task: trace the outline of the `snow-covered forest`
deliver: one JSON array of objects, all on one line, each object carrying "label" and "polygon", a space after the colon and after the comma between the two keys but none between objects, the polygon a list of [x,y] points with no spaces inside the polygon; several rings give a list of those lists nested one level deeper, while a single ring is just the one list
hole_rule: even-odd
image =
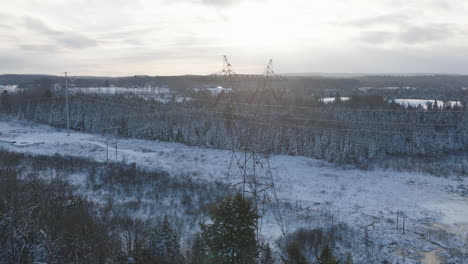
[{"label": "snow-covered forest", "polygon": [[[4,151],[0,153],[1,161],[1,210],[0,233],[2,240],[0,263],[18,262],[23,263],[39,262],[56,263],[146,263],[162,255],[167,256],[167,249],[174,250],[170,255],[179,260],[171,259],[154,263],[205,263],[206,249],[200,248],[204,231],[203,224],[210,224],[209,213],[214,204],[219,203],[229,192],[221,182],[202,180],[191,173],[175,175],[161,169],[139,169],[135,163],[104,163],[76,157],[56,155],[48,156],[23,154]],[[262,228],[258,244],[258,261],[270,260],[262,263],[281,263],[280,260],[301,259],[305,261],[319,259],[325,248],[330,247],[334,258],[342,263],[380,263],[384,261],[414,263],[428,254],[443,252],[452,263],[463,263],[466,259],[466,244],[461,233],[452,233],[425,223],[433,220],[431,211],[423,212],[422,218],[412,204],[402,204],[389,211],[374,217],[374,212],[357,208],[347,208],[346,202],[324,199],[322,205],[312,196],[303,195],[301,199],[285,199],[292,196],[281,195],[281,208],[287,230],[283,236],[278,225],[269,211],[261,217]],[[335,189],[347,192],[363,183],[358,183],[359,176],[347,184]],[[320,190],[321,196],[336,195],[336,191],[331,187]],[[414,180],[417,187],[431,175],[416,179],[410,176],[398,175]],[[153,242],[170,237],[163,245]],[[287,188],[282,181],[277,181],[281,189]],[[330,176],[324,175],[321,181],[325,182]],[[365,197],[356,199],[361,203],[365,201]],[[158,231],[163,228],[172,230],[166,232]],[[295,182],[306,176],[295,177]],[[91,231],[93,236],[83,234]],[[163,222],[168,218],[170,225]],[[403,192],[399,196],[408,195]]]},{"label": "snow-covered forest", "polygon": [[[270,153],[307,156],[333,162],[369,166],[372,162],[389,158],[404,158],[425,157],[429,159],[435,157],[450,162],[452,153],[461,153],[462,163],[440,166],[440,170],[429,165],[425,170],[434,173],[440,173],[447,170],[459,174],[467,173],[465,152],[468,141],[468,115],[463,105],[429,104],[423,108],[399,104],[384,100],[382,96],[372,96],[354,95],[350,100],[324,103],[314,96],[304,99],[311,102],[308,107],[290,102],[280,106],[262,102],[260,107],[255,102],[251,104],[242,103],[247,94],[228,101],[225,98],[216,104],[218,95],[207,93],[197,93],[189,100],[162,102],[153,98],[145,98],[129,95],[95,94],[77,93],[70,97],[70,129],[96,133],[113,133],[124,137],[181,142],[190,145],[227,149],[249,146]],[[65,99],[50,93],[48,97],[40,96],[4,95],[2,101],[3,111],[17,117],[58,127],[66,127]]]},{"label": "snow-covered forest", "polygon": [[[94,79],[77,81],[68,96],[70,130],[67,130],[67,104],[61,78],[41,78],[7,85],[0,96],[0,263],[335,263],[443,263],[465,263],[468,256],[466,223],[468,159],[468,115],[466,107],[466,91],[460,87],[448,87],[446,96],[431,86],[427,90],[431,96],[421,97],[420,80],[401,78],[397,84],[394,79],[323,79],[310,81],[317,89],[305,89],[307,82],[295,76],[286,90],[276,86],[272,93],[246,89],[225,89],[200,77],[189,81],[184,77],[159,78],[157,87],[151,78]],[[271,178],[275,192],[262,202],[264,207],[259,209],[255,195],[238,196],[232,186],[233,153],[247,153],[253,150],[271,164]],[[367,85],[400,85],[396,87],[360,87],[365,81]]]}]

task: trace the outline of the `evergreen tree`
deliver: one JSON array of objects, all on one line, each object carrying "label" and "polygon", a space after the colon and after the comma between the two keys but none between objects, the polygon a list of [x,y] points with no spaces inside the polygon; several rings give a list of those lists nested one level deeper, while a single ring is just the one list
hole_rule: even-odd
[{"label": "evergreen tree", "polygon": [[438,104],[436,99],[435,101],[434,99],[433,110],[439,110]]},{"label": "evergreen tree", "polygon": [[334,103],[340,103],[341,101],[341,97],[338,91],[337,93],[336,91]]},{"label": "evergreen tree", "polygon": [[150,237],[150,241],[149,250],[152,256],[159,260],[162,263],[178,263],[182,260],[182,256],[180,252],[179,238],[178,234],[174,231],[169,222],[166,215],[163,220],[159,226],[155,228]]},{"label": "evergreen tree", "polygon": [[318,264],[338,264],[338,262],[334,256],[329,246],[327,244],[322,250],[320,255],[318,259]]},{"label": "evergreen tree", "polygon": [[352,264],[354,263],[352,257],[351,253],[348,253],[346,257],[346,259],[344,263],[345,264]]},{"label": "evergreen tree", "polygon": [[260,264],[274,264],[275,262],[272,255],[271,249],[268,243],[265,243],[262,248],[262,254],[260,260]]},{"label": "evergreen tree", "polygon": [[197,234],[190,250],[188,256],[189,259],[186,261],[191,264],[202,264],[209,263],[209,260],[207,254],[206,246],[201,235],[202,234]]},{"label": "evergreen tree", "polygon": [[300,247],[299,243],[296,241],[294,241],[288,245],[286,250],[287,250],[288,259],[286,261],[285,259],[285,264],[307,264],[309,263],[304,255],[301,250]]},{"label": "evergreen tree", "polygon": [[1,95],[1,101],[0,99],[1,109],[6,113],[11,113],[12,104],[10,95],[9,94],[6,90],[4,90]]},{"label": "evergreen tree", "polygon": [[209,214],[213,223],[209,225],[201,225],[204,239],[210,251],[210,257],[215,263],[234,264],[244,264],[255,263],[258,252],[258,247],[256,239],[255,230],[258,216],[253,207],[252,202],[244,198],[239,194],[226,198],[213,208]]}]

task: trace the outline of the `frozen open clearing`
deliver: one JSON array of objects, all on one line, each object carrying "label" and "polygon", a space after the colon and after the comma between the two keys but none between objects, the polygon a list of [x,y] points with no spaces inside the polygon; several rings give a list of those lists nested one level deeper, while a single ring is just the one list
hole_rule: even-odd
[{"label": "frozen open clearing", "polygon": [[[468,233],[468,197],[466,197],[467,179],[453,176],[437,177],[427,174],[377,170],[367,171],[337,167],[311,158],[280,155],[271,155],[270,160],[279,198],[284,201],[312,212],[327,210],[336,215],[338,221],[342,221],[356,227],[371,226],[388,238],[388,244],[399,239],[416,248],[431,252],[439,247],[466,247],[466,237]],[[231,151],[189,146],[175,143],[120,138],[118,142],[117,161],[133,162],[142,167],[167,170],[175,177],[189,175],[196,180],[223,181],[231,158]],[[0,146],[11,151],[45,155],[53,155],[58,154],[90,158],[100,161],[107,161],[106,143],[106,136],[72,131],[69,137],[65,130],[28,122],[5,120],[0,122]],[[424,239],[418,235],[422,228],[440,228],[457,235],[450,242]],[[317,224],[292,215],[287,215],[287,231],[293,231],[299,227],[313,227]],[[264,236],[272,240],[278,238],[281,234],[273,219],[267,220],[262,231]],[[407,230],[404,240],[392,220],[396,220],[398,211],[405,216]],[[116,161],[114,143],[109,145],[109,157],[111,161]],[[80,179],[75,178],[73,183],[80,184]]]}]

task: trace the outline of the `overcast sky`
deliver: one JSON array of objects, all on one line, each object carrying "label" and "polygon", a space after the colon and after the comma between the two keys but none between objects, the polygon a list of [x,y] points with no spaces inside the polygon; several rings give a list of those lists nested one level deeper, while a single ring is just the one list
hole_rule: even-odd
[{"label": "overcast sky", "polygon": [[76,75],[125,75],[146,74],[150,75],[207,74],[220,70],[222,66],[221,55],[228,55],[236,71],[243,73],[261,73],[270,57],[274,60],[276,71],[284,73],[315,72],[338,73],[455,73],[468,74],[468,1],[449,0],[256,0],[28,0],[0,0],[0,73],[35,73],[58,74],[66,70]]}]

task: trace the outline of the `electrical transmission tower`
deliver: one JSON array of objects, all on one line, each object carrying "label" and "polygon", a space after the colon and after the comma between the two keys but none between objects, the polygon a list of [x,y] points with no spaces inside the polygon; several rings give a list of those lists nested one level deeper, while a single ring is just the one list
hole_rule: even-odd
[{"label": "electrical transmission tower", "polygon": [[[271,95],[276,103],[280,104],[283,97],[286,91],[286,83],[287,79],[283,76],[276,74],[273,69],[273,61],[274,60],[270,59],[263,73],[260,78],[260,83],[258,83],[257,87],[253,95],[249,100],[249,104],[253,104],[257,103],[255,114],[257,117],[259,109],[263,102],[267,102],[268,99]],[[280,84],[279,88],[274,86],[279,83]]]},{"label": "electrical transmission tower", "polygon": [[75,78],[73,77],[69,77],[68,74],[70,72],[64,72],[64,84],[65,92],[66,108],[67,128],[67,136],[71,135],[70,134],[70,119],[69,100],[69,87],[74,88],[75,88]]},{"label": "electrical transmission tower", "polygon": [[[225,97],[226,91],[230,95],[239,88],[240,82],[239,75],[235,73],[231,64],[226,55],[223,55],[223,68],[222,70],[209,75],[207,80],[213,82],[217,82],[215,83],[221,84],[221,89],[217,95],[214,105],[215,107],[221,99],[221,98]],[[228,101],[231,102],[233,97],[227,96],[229,97]]]},{"label": "electrical transmission tower", "polygon": [[[109,165],[109,146],[112,140],[112,138],[114,139],[115,147],[115,160],[117,163],[118,157],[118,137],[119,129],[121,129],[121,126],[113,126],[111,127],[109,126],[102,129],[103,133],[106,137],[106,163],[108,167]],[[111,131],[110,133],[108,132]]]},{"label": "electrical transmission tower", "polygon": [[[226,177],[227,184],[230,189],[243,195],[252,197],[256,211],[261,216],[265,214],[267,204],[271,205],[272,212],[283,233],[285,233],[273,176],[266,151],[256,149],[255,135],[256,131],[254,126],[250,127],[246,124],[243,126],[236,126],[236,121],[231,112],[228,116],[228,129],[231,134],[232,148],[232,154],[231,159]],[[273,70],[272,60],[271,59],[263,75],[244,75],[237,74],[232,70],[232,66],[225,55],[223,58],[223,70],[211,75],[217,78],[223,83],[223,88],[228,87],[232,89],[227,104],[230,112],[235,111],[232,109],[234,93],[238,92],[240,82],[244,80],[253,80],[260,81],[255,92],[250,101],[253,101],[257,96],[257,109],[252,117],[256,119],[258,110],[263,99],[268,93],[272,93],[272,84],[279,80],[285,79],[275,74]],[[257,225],[257,237],[261,227]],[[215,102],[218,103],[222,94],[220,94]],[[234,135],[237,135],[237,141],[234,140]]]},{"label": "electrical transmission tower", "polygon": [[223,75],[228,76],[234,76],[235,74],[236,73],[232,70],[232,66],[228,59],[226,55],[223,55],[223,70],[221,71]]},{"label": "electrical transmission tower", "polygon": [[67,136],[71,135],[70,134],[70,122],[69,105],[69,101],[68,94],[69,96],[68,85],[68,79],[67,72],[64,72],[65,82],[65,89],[66,107],[67,125]]},{"label": "electrical transmission tower", "polygon": [[[285,94],[286,90],[285,83],[287,80],[284,76],[278,75],[274,72],[273,67],[273,61],[271,58],[263,74],[264,84],[264,86],[263,95],[268,92],[269,92],[273,95],[278,104],[282,99]],[[283,86],[279,87],[280,88],[274,87],[274,83],[276,83],[278,82],[282,83]]]}]

